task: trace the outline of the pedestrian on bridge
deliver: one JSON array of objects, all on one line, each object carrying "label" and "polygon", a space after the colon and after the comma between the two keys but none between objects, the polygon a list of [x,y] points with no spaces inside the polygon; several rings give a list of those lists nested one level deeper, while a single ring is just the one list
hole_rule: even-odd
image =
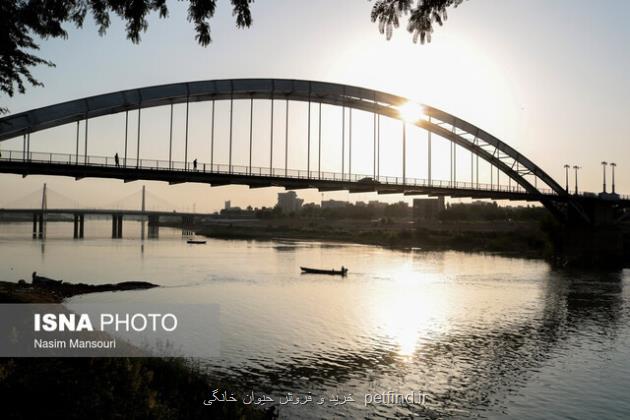
[{"label": "pedestrian on bridge", "polygon": [[194,159],[193,162],[193,170],[196,171],[197,169],[197,159]]},{"label": "pedestrian on bridge", "polygon": [[119,160],[119,156],[117,152],[114,157],[115,161],[116,168],[117,167],[121,166],[118,164],[120,163]]}]

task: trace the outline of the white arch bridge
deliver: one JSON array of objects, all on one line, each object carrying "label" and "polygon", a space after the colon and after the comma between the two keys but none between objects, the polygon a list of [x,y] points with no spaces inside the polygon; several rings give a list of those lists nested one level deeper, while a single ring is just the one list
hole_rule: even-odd
[{"label": "white arch bridge", "polygon": [[[0,173],[72,176],[78,179],[89,177],[122,179],[126,181],[157,180],[171,183],[196,182],[214,185],[243,184],[253,188],[278,186],[290,189],[316,188],[322,191],[345,190],[352,192],[369,192],[521,200],[542,202],[560,221],[593,224],[600,212],[593,210],[602,206],[612,209],[615,218],[626,218],[630,204],[630,198],[616,195],[599,196],[571,193],[532,161],[505,143],[482,129],[455,116],[426,105],[415,105],[406,98],[366,88],[314,81],[278,79],[236,79],[189,82],[140,88],[88,97],[7,116],[0,119],[0,142],[18,138],[22,147],[15,150],[0,149]],[[124,152],[118,157],[89,155],[90,119],[120,113],[120,124],[124,124]],[[142,150],[157,140],[142,137],[142,111],[154,107],[170,107],[169,145],[168,156],[158,159],[143,157]],[[189,152],[189,106],[198,102],[210,102],[207,118],[210,152],[204,162],[192,161]],[[31,151],[31,134],[67,124],[77,124],[73,150],[58,150],[54,145],[46,144],[48,152]],[[307,104],[303,117],[309,121],[302,134],[306,147],[306,164],[298,168],[290,166],[291,150],[295,150],[288,133],[294,130],[292,108],[298,103]],[[381,175],[381,149],[392,149],[395,140],[384,135],[381,125],[383,118],[400,124],[400,157],[397,174]],[[253,166],[254,144],[261,128],[254,129],[254,114],[261,101],[266,102],[269,159],[268,164]],[[419,159],[408,154],[409,130],[416,127],[426,131],[426,154],[422,163],[426,174],[421,178],[409,176],[409,170],[420,164]],[[322,104],[339,113],[335,125],[340,127],[339,146],[322,154],[323,125],[332,123],[322,118]],[[173,160],[173,109],[176,104],[185,104],[184,160]],[[437,138],[450,144],[449,157],[436,162],[432,146]],[[236,125],[249,127],[249,148],[234,146]],[[364,159],[369,146],[372,158],[368,165],[371,173],[355,173],[357,155]],[[368,117],[369,130],[363,129],[361,138],[357,139],[357,117],[353,120],[353,111]],[[340,161],[340,171],[322,170],[322,159]],[[217,135],[215,128],[220,117],[229,120],[227,134]],[[438,166],[450,168],[448,179],[436,179],[434,170]],[[228,150],[226,161],[218,161],[216,151],[220,144]],[[219,100],[230,104],[223,116],[214,112]],[[464,170],[458,168],[463,152],[471,158]],[[274,159],[274,147],[284,149],[284,159]],[[248,104],[248,112],[236,112],[235,104]],[[135,141],[135,150],[128,150],[132,135]],[[246,163],[237,161],[237,155],[246,156]],[[134,127],[129,125],[130,115],[136,123]],[[485,175],[485,180],[480,178],[480,167]]]}]

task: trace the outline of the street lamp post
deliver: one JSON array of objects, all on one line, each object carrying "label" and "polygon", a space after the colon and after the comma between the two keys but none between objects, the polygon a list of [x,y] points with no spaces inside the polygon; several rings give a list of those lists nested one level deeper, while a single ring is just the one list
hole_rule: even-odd
[{"label": "street lamp post", "polygon": [[573,168],[575,171],[575,195],[579,194],[578,193],[578,170],[582,168],[577,165],[574,165]]},{"label": "street lamp post", "polygon": [[565,164],[564,166],[565,170],[565,189],[568,194],[569,192],[569,172],[570,166],[569,164]]},{"label": "street lamp post", "polygon": [[615,194],[615,173],[616,163],[610,163],[610,165],[612,169],[612,194]]},{"label": "street lamp post", "polygon": [[603,169],[603,193],[606,193],[606,166],[609,164],[605,161],[603,161],[601,162]]}]

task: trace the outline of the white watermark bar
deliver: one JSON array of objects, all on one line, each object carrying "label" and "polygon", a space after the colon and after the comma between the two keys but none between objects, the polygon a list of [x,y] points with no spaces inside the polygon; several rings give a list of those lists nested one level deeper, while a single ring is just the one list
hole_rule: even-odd
[{"label": "white watermark bar", "polygon": [[96,304],[71,304],[71,310],[61,304],[0,304],[0,357],[214,357],[219,356],[220,350],[219,306],[215,304],[179,304],[123,303],[109,304],[100,303]]}]

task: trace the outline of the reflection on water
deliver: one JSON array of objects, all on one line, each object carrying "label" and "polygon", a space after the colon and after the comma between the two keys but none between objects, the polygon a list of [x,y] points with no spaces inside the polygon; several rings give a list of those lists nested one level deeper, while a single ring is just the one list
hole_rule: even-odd
[{"label": "reflection on water", "polygon": [[[628,271],[617,273],[555,272],[543,262],[450,252],[400,252],[365,246],[298,242],[210,241],[204,246],[185,245],[178,230],[162,229],[158,241],[144,241],[144,253],[137,239],[109,240],[107,223],[88,222],[85,241],[72,241],[60,225],[50,229],[45,249],[14,226],[0,225],[0,274],[11,281],[35,271],[70,281],[111,282],[140,279],[162,284],[163,288],[139,292],[98,294],[76,297],[74,302],[208,302],[221,304],[222,336],[222,357],[202,360],[202,365],[225,383],[240,390],[271,394],[277,399],[289,392],[319,396],[351,393],[357,402],[340,406],[281,406],[281,418],[330,418],[333,414],[351,417],[420,417],[621,418],[630,411],[626,391],[630,381],[630,330],[628,326]],[[429,395],[428,406],[398,405],[363,406],[364,393],[424,391]],[[349,266],[351,271],[346,278],[300,274],[299,265],[330,267]],[[131,223],[124,234],[138,238]]]}]

